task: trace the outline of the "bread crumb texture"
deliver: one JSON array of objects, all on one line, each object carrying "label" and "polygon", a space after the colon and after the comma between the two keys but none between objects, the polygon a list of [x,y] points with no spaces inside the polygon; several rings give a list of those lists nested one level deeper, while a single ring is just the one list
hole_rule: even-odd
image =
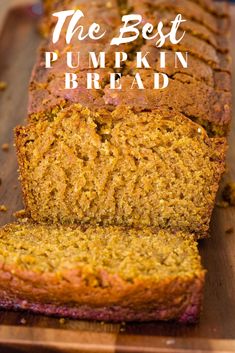
[{"label": "bread crumb texture", "polygon": [[224,170],[224,158],[227,141],[223,138],[209,138],[202,127],[198,133],[198,125],[181,115],[158,114],[158,111],[135,113],[127,107],[120,107],[111,112],[103,109],[97,113],[76,104],[70,107],[57,112],[52,118],[16,130],[16,141],[26,208],[35,221],[70,223],[74,222],[107,225],[135,226],[139,227],[152,226],[167,229],[194,232],[200,236],[207,234],[211,214],[221,174]]},{"label": "bread crumb texture", "polygon": [[137,278],[151,278],[157,280],[171,276],[179,276],[199,274],[202,270],[196,242],[190,237],[182,232],[172,234],[163,230],[156,232],[150,229],[137,230],[123,227],[89,227],[85,228],[54,225],[35,225],[29,222],[9,225],[0,230],[0,263],[4,266],[8,265],[17,270],[25,270],[40,273],[53,273],[57,276],[66,270],[81,269],[84,274],[97,274],[102,270],[119,276],[126,281],[133,281]]}]

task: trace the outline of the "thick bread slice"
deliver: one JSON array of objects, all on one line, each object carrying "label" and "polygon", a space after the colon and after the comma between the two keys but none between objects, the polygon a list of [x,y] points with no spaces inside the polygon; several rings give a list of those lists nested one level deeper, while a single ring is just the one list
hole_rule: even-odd
[{"label": "thick bread slice", "polygon": [[128,229],[117,227],[90,227],[86,229],[61,226],[37,225],[30,223],[12,224],[0,229],[0,307],[4,309],[27,310],[37,313],[73,318],[118,321],[177,320],[181,322],[195,322],[200,312],[205,272],[202,268],[196,244],[192,236],[182,233],[173,234],[165,231],[154,232],[149,229],[140,230]]}]

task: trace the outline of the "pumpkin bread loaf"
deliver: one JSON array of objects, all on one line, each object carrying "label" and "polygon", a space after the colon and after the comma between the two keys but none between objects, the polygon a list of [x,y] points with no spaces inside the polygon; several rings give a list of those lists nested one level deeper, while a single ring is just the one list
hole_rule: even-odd
[{"label": "pumpkin bread loaf", "polygon": [[5,309],[28,310],[36,313],[84,319],[123,321],[177,320],[186,323],[196,321],[200,311],[205,272],[201,266],[196,243],[193,238],[183,233],[172,234],[166,231],[153,232],[149,229],[141,230],[126,229],[121,227],[90,227],[86,229],[61,226],[57,225],[36,225],[29,223],[7,225],[0,230],[0,307]]},{"label": "pumpkin bread loaf", "polygon": [[[31,80],[29,93],[28,126],[16,128],[16,143],[26,210],[30,221],[9,225],[0,230],[0,307],[12,309],[27,309],[34,312],[73,318],[123,321],[176,320],[180,322],[195,322],[199,316],[205,272],[202,268],[195,239],[206,236],[221,175],[224,171],[226,144],[231,118],[231,61],[228,42],[229,17],[227,5],[209,0],[95,0],[44,0],[45,13],[42,23],[42,30],[46,38],[40,50]],[[172,19],[180,12],[185,20],[180,28],[187,33],[177,47],[166,41],[162,48],[157,48],[154,41],[146,41],[141,36],[135,42],[119,46],[118,51],[125,51],[129,57],[120,68],[122,90],[110,90],[109,74],[114,72],[114,52],[118,49],[109,43],[120,30],[122,15],[139,12],[143,17],[142,26],[146,21],[156,25],[161,19],[164,23],[164,30],[169,31]],[[55,23],[54,12],[73,8],[82,10],[86,16],[80,22],[86,29],[93,22],[98,22],[108,34],[97,43],[89,39],[80,42],[74,37],[70,44],[66,44],[64,31],[56,44],[52,44],[50,37]],[[89,69],[87,53],[106,52],[106,68]],[[135,69],[136,51],[149,52],[150,69]],[[66,55],[68,51],[81,52],[79,68],[67,70]],[[100,75],[100,90],[86,89],[86,74],[91,71]],[[153,88],[154,73],[165,73],[169,80],[168,88],[157,90]],[[65,89],[64,75],[67,71],[77,74],[78,89]],[[45,69],[44,51],[55,51],[59,54],[51,69]],[[175,64],[175,51],[188,55],[188,68]],[[145,89],[129,89],[137,71],[140,75]],[[167,65],[162,69],[159,64],[159,52],[166,51]]]}]

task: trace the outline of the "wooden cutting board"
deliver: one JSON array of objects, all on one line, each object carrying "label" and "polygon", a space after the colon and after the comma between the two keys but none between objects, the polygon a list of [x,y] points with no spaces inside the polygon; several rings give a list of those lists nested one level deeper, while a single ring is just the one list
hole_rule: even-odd
[{"label": "wooden cutting board", "polygon": [[[25,313],[5,312],[0,312],[0,353],[23,352],[79,352],[106,353],[119,352],[160,353],[216,352],[224,353],[235,352],[235,233],[225,233],[230,228],[235,228],[235,208],[220,209],[216,208],[214,213],[211,229],[212,238],[201,242],[200,249],[204,264],[208,271],[205,293],[204,307],[200,323],[194,326],[186,326],[169,323],[128,324],[124,325],[110,324],[70,320],[63,320]],[[18,124],[22,123],[26,115],[28,81],[40,39],[36,31],[37,17],[31,7],[13,7],[8,13],[4,25],[2,22],[0,37],[0,80],[7,82],[7,90],[0,92],[0,146],[4,143],[9,143],[10,147],[9,152],[3,152],[0,148],[0,177],[2,181],[0,188],[0,204],[5,204],[8,208],[7,213],[0,213],[0,225],[14,220],[13,212],[22,208],[20,189],[17,179],[17,168],[12,129]],[[235,125],[230,137],[230,147],[228,159],[229,174],[235,181]],[[7,13],[6,6],[9,0],[0,0],[0,20]],[[232,39],[235,44],[235,5],[231,10],[233,21],[233,30]],[[21,2],[26,0],[12,0]]]}]

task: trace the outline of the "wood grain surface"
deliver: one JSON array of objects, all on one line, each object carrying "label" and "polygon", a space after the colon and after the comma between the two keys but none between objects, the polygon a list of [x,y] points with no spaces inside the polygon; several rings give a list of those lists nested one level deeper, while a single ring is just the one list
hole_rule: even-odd
[{"label": "wood grain surface", "polygon": [[[23,352],[82,352],[103,353],[122,352],[155,353],[216,352],[224,353],[235,352],[235,233],[225,233],[230,227],[235,228],[235,208],[220,209],[216,208],[213,217],[211,228],[211,239],[205,240],[200,243],[200,249],[204,265],[208,271],[206,284],[204,306],[200,323],[192,326],[177,325],[173,323],[157,323],[117,325],[83,321],[69,320],[62,321],[58,319],[26,313],[0,312],[0,353]],[[0,146],[4,143],[9,143],[10,147],[8,152],[0,151],[0,177],[2,181],[0,188],[0,204],[5,204],[9,210],[5,213],[0,212],[0,225],[16,220],[12,214],[23,207],[19,184],[17,180],[17,166],[15,152],[13,145],[13,128],[25,120],[27,104],[27,90],[29,78],[40,39],[36,31],[37,23],[37,18],[30,7],[17,7],[8,12],[0,33],[0,81],[7,82],[7,89],[0,92]],[[230,148],[228,158],[228,167],[229,171],[226,177],[235,180],[235,126],[230,134]],[[233,30],[231,43],[235,44],[235,7],[231,7]]]}]

